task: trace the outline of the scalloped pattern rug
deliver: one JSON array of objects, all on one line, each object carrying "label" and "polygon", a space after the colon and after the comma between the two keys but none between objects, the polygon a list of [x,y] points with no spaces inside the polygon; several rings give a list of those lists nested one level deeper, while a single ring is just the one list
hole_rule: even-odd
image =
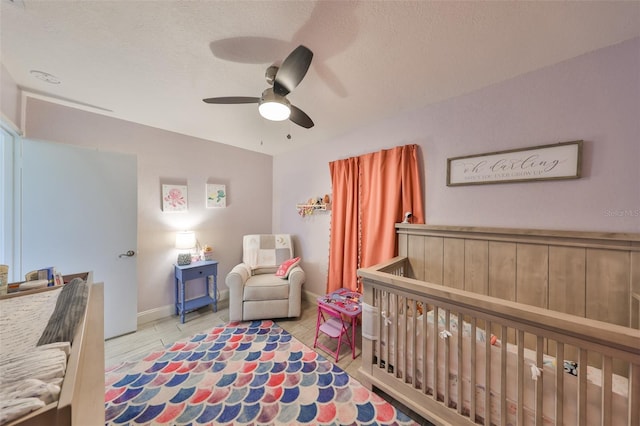
[{"label": "scalloped pattern rug", "polygon": [[297,425],[301,424],[326,425],[416,425],[411,419],[380,397],[373,393],[325,358],[300,342],[272,321],[253,321],[249,322],[234,322],[174,344],[162,351],[153,352],[140,361],[124,363],[108,368],[106,372],[105,412],[107,425]]}]

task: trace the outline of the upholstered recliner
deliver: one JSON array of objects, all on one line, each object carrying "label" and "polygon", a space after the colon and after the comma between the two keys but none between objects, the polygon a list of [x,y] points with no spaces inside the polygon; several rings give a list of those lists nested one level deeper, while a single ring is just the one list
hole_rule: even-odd
[{"label": "upholstered recliner", "polygon": [[263,234],[261,235],[245,235],[243,239],[243,256],[242,263],[236,265],[226,277],[225,281],[229,291],[229,320],[234,321],[296,317],[300,315],[301,307],[301,288],[306,278],[303,270],[300,266],[296,265],[287,270],[286,278],[275,275],[281,265],[294,257],[291,235],[285,234]]}]

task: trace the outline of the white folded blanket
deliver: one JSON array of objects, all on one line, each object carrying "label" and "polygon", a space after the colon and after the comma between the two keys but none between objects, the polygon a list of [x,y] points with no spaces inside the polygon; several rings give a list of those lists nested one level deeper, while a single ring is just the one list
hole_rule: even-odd
[{"label": "white folded blanket", "polygon": [[9,422],[22,416],[45,406],[46,404],[38,398],[17,398],[19,399],[3,400],[5,399],[0,400],[0,425]]},{"label": "white folded blanket", "polygon": [[4,424],[40,408],[58,399],[66,368],[68,345],[60,344],[54,344],[53,348],[39,349],[20,355],[14,355],[0,360],[0,425]]},{"label": "white folded blanket", "polygon": [[4,387],[0,393],[0,401],[7,401],[12,399],[38,398],[46,404],[53,402],[57,400],[60,392],[61,379],[60,384],[46,383],[37,379],[29,379]]},{"label": "white folded blanket", "polygon": [[29,378],[34,379],[38,379],[47,382],[63,377],[66,369],[66,355],[64,351],[54,349],[43,351],[36,351],[25,354],[21,357],[0,364],[0,387],[4,388],[6,386],[13,383],[23,381]]}]

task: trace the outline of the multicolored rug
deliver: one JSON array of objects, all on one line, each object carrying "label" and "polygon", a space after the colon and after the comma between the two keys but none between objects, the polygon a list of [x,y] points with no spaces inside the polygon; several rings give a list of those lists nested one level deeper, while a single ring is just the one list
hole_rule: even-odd
[{"label": "multicolored rug", "polygon": [[152,353],[139,362],[125,363],[106,369],[105,413],[107,425],[167,424],[172,425],[295,425],[303,424],[332,425],[415,425],[413,421],[377,395],[369,391],[345,372],[297,340],[272,321],[255,321],[251,322],[237,322],[214,328],[206,334],[195,335],[189,340],[176,343],[162,351]]}]

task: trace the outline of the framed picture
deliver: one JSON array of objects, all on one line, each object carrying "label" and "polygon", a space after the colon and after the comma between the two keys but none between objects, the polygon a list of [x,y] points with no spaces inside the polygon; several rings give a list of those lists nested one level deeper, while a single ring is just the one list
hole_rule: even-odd
[{"label": "framed picture", "polygon": [[226,190],[226,186],[219,184],[206,184],[206,208],[222,208],[226,207],[226,199],[227,195]]},{"label": "framed picture", "polygon": [[520,149],[516,149],[483,154],[451,158],[447,159],[447,186],[454,186],[546,180],[576,179],[581,177],[582,140]]},{"label": "framed picture", "polygon": [[162,184],[162,210],[165,212],[186,212],[188,205],[187,185],[172,185]]}]

